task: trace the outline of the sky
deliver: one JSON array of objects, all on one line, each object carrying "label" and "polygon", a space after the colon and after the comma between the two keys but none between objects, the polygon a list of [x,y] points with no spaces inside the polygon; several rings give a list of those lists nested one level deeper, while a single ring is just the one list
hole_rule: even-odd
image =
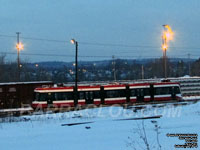
[{"label": "sky", "polygon": [[32,62],[43,61],[74,61],[75,50],[75,46],[69,42],[73,38],[77,40],[79,44],[78,54],[81,61],[88,61],[111,59],[113,55],[117,58],[130,59],[137,59],[157,57],[162,57],[161,38],[164,24],[169,24],[175,33],[173,41],[171,41],[167,53],[168,57],[182,57],[186,58],[189,52],[192,58],[198,58],[200,46],[200,33],[199,29],[200,25],[200,0],[33,0],[0,0],[0,45],[1,43],[0,53],[6,53],[7,60],[11,61],[15,61],[17,56],[15,45],[17,41],[16,32],[21,32],[20,37],[20,41],[24,43],[24,50],[20,52],[20,58],[26,61]]}]

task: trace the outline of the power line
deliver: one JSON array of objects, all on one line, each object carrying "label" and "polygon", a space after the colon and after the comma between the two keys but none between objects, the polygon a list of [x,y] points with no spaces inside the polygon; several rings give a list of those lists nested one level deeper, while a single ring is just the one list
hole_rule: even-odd
[{"label": "power line", "polygon": [[[50,54],[34,53],[25,53],[21,52],[20,55],[24,55],[37,56],[45,56],[49,57],[47,56],[53,57],[51,56],[55,57],[53,56],[58,57],[74,57],[74,55],[70,55],[56,54]],[[109,55],[99,55],[101,56],[97,55],[99,56],[95,55],[81,55],[78,57],[87,58],[112,58],[112,55],[108,56]],[[7,55],[5,54],[11,55],[15,55],[18,53],[14,52],[2,52],[0,53]],[[130,56],[117,56],[119,59],[120,57],[127,58],[125,57],[130,58],[136,58],[139,56],[132,56],[128,55]],[[147,57],[151,58],[156,56],[143,56],[147,58],[149,58]]]},{"label": "power line", "polygon": [[[103,46],[112,47],[128,47],[133,48],[131,47],[140,48],[156,49],[160,48],[159,49],[162,47],[160,46],[141,45],[135,45],[121,44],[105,43],[97,43],[93,42],[95,43],[89,42],[79,41],[80,44],[85,45]],[[47,39],[42,38],[28,37],[20,37],[23,39],[33,40],[40,41],[54,42],[61,43],[66,43],[69,41],[67,40],[63,40]],[[170,47],[168,48],[184,49],[200,49],[200,47],[182,47],[176,46],[178,47]],[[16,36],[1,34],[0,33],[0,37],[15,38],[16,38]]]},{"label": "power line", "polygon": [[[66,41],[62,40],[46,39],[41,38],[29,37],[23,37],[23,36],[20,38],[24,39],[33,40],[42,41],[53,42],[66,43],[67,43],[67,39]],[[1,34],[0,33],[0,37],[14,38],[16,38],[16,36],[7,35]]]},{"label": "power line", "polygon": [[[56,54],[50,54],[34,53],[22,53],[21,51],[20,55],[31,56],[41,56],[45,57],[43,56],[48,57],[69,57],[74,58],[74,55],[70,55]],[[112,58],[112,55],[108,56],[109,55],[99,55],[101,56],[93,55],[81,55],[78,57],[83,58]],[[141,56],[117,56],[115,55],[116,58],[137,58]],[[167,56],[170,58],[183,58],[183,56],[185,56],[186,59],[187,57],[187,55],[180,55],[176,55],[176,57],[172,56]],[[0,53],[7,55],[5,54],[12,55],[17,55],[17,53],[15,52],[2,52]],[[161,58],[161,56],[143,56],[143,58]],[[193,56],[197,56],[195,55],[190,55]]]},{"label": "power line", "polygon": [[118,44],[104,43],[95,43],[83,42],[79,42],[80,44],[87,45],[103,46],[116,47],[129,47],[144,48],[159,48],[161,47],[149,46],[135,45],[130,45],[122,44]]}]

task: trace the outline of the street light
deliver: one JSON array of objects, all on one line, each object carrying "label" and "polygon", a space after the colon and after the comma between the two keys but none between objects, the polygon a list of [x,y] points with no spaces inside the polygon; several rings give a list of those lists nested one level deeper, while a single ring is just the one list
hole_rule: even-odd
[{"label": "street light", "polygon": [[17,59],[18,73],[18,81],[20,81],[20,67],[21,69],[20,60],[20,56],[19,58],[20,51],[24,49],[24,45],[20,42],[19,41],[19,36],[20,32],[15,33],[17,34],[17,42],[16,46],[17,52]]},{"label": "street light", "polygon": [[173,32],[170,27],[169,25],[163,25],[164,29],[164,31],[162,37],[162,45],[163,55],[164,69],[164,75],[166,79],[167,77],[167,59],[166,52],[168,48],[168,42],[173,39]]},{"label": "street light", "polygon": [[71,43],[75,45],[75,90],[74,88],[75,94],[74,101],[74,105],[77,106],[78,102],[78,43],[75,39],[71,39]]}]

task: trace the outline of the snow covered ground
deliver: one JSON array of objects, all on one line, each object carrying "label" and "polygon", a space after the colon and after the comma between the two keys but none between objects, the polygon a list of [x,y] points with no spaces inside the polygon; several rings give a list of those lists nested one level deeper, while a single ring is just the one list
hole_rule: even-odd
[{"label": "snow covered ground", "polygon": [[[200,130],[200,102],[188,105],[176,106],[169,104],[165,106],[163,104],[157,105],[149,105],[142,109],[138,109],[134,108],[130,109],[124,109],[118,106],[89,109],[79,111],[62,113],[27,116],[23,116],[16,118],[12,118],[8,123],[9,119],[0,120],[0,150],[80,150],[113,150],[146,149],[144,142],[141,137],[144,137],[144,132],[142,124],[144,124],[147,139],[150,149],[159,149],[160,144],[162,150],[173,150],[175,144],[185,144],[184,140],[180,140],[176,137],[167,137],[166,134],[198,134]],[[141,120],[124,120],[131,118],[136,118],[152,116],[157,116],[162,114],[162,118]],[[79,123],[81,122],[92,122],[94,123],[69,126],[62,126],[62,124],[75,123]],[[160,128],[155,128],[156,124]],[[158,133],[154,130],[158,129]],[[200,149],[200,146],[195,149]],[[157,134],[159,139],[157,141]],[[176,148],[181,150],[183,148]]]}]

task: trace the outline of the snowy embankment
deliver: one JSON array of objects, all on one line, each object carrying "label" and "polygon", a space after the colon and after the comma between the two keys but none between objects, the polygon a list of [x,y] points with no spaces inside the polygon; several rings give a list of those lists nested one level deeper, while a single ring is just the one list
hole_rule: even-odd
[{"label": "snowy embankment", "polygon": [[[200,130],[200,102],[194,104],[178,106],[174,106],[170,104],[165,105],[148,105],[139,109],[134,107],[131,109],[124,109],[121,107],[108,107],[89,109],[78,111],[62,113],[27,116],[17,117],[19,118],[5,119],[1,120],[0,127],[0,140],[1,150],[44,150],[79,150],[83,149],[88,150],[107,150],[146,149],[143,139],[144,135],[143,124],[150,149],[158,149],[159,145],[163,149],[167,150],[170,149],[174,149],[174,144],[185,144],[184,140],[180,140],[176,137],[167,137],[166,134],[180,134],[193,133],[198,134]],[[158,119],[134,120],[124,120],[132,118],[136,119],[142,117],[157,116],[162,114],[162,117]],[[62,126],[63,124],[74,123],[80,123],[82,122],[90,122],[92,123],[70,126]],[[6,122],[10,120],[15,122]],[[158,132],[155,132],[157,128]]]}]

